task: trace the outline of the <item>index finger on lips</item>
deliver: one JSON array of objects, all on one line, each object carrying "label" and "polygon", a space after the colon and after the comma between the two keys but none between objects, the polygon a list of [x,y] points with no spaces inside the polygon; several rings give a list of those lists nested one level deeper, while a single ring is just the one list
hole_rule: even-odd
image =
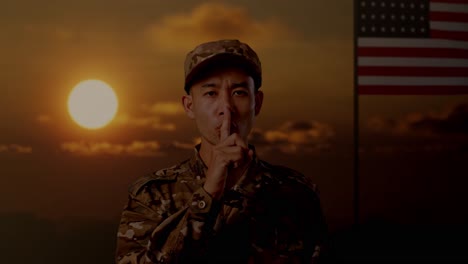
[{"label": "index finger on lips", "polygon": [[220,130],[220,140],[224,140],[229,137],[230,133],[231,115],[231,114],[228,108],[226,107],[224,110],[224,117]]},{"label": "index finger on lips", "polygon": [[235,145],[239,146],[245,149],[248,149],[248,147],[245,141],[237,134],[234,139],[234,145]]}]

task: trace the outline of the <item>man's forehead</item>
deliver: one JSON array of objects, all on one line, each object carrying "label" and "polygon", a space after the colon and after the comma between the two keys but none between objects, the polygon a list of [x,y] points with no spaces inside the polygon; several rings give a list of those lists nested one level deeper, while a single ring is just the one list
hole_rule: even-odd
[{"label": "man's forehead", "polygon": [[247,72],[242,69],[232,67],[234,68],[229,68],[215,69],[211,71],[205,73],[203,77],[198,80],[200,81],[196,83],[207,82],[216,82],[227,81],[235,83],[245,82],[254,86],[254,82],[253,77],[248,74]]}]

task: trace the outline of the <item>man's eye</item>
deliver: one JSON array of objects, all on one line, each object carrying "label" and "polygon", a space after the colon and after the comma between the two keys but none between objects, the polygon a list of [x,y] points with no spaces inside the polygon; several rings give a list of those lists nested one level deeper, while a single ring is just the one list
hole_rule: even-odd
[{"label": "man's eye", "polygon": [[214,91],[209,91],[203,94],[206,96],[210,96],[209,97],[217,95],[216,94],[216,92]]},{"label": "man's eye", "polygon": [[245,96],[249,94],[245,91],[243,90],[242,90],[235,90],[233,93],[233,95],[240,96]]}]

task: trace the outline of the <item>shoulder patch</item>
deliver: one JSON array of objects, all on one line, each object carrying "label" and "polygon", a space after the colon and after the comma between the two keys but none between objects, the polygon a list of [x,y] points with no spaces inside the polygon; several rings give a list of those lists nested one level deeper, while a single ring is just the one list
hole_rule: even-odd
[{"label": "shoulder patch", "polygon": [[156,173],[150,173],[138,179],[130,185],[129,189],[129,193],[135,196],[139,193],[142,188],[148,184],[155,181],[167,182],[174,181],[177,179],[177,175],[168,175],[158,176],[154,174]]},{"label": "shoulder patch", "polygon": [[186,172],[188,170],[188,166],[186,166],[186,162],[182,162],[181,164],[176,165],[169,168],[159,170],[153,173],[156,178],[161,180],[168,179],[176,178],[179,174]]},{"label": "shoulder patch", "polygon": [[138,179],[130,185],[129,189],[129,193],[134,196],[138,194],[143,187],[151,182],[157,181],[162,183],[176,181],[178,175],[187,171],[188,169],[185,163],[187,162],[183,162],[169,168],[162,169],[148,174]]}]

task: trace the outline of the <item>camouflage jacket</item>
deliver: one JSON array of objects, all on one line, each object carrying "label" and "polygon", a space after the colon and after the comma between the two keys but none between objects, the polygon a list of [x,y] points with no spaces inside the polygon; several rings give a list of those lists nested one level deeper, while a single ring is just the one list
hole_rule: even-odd
[{"label": "camouflage jacket", "polygon": [[139,179],[129,187],[129,199],[123,211],[117,236],[116,263],[123,264],[154,263],[314,263],[318,260],[326,231],[326,227],[318,197],[313,184],[301,174],[285,167],[271,165],[256,158],[243,176],[219,201],[211,198],[202,188],[205,178],[206,168],[197,151],[192,158],[170,168],[161,170]]}]

